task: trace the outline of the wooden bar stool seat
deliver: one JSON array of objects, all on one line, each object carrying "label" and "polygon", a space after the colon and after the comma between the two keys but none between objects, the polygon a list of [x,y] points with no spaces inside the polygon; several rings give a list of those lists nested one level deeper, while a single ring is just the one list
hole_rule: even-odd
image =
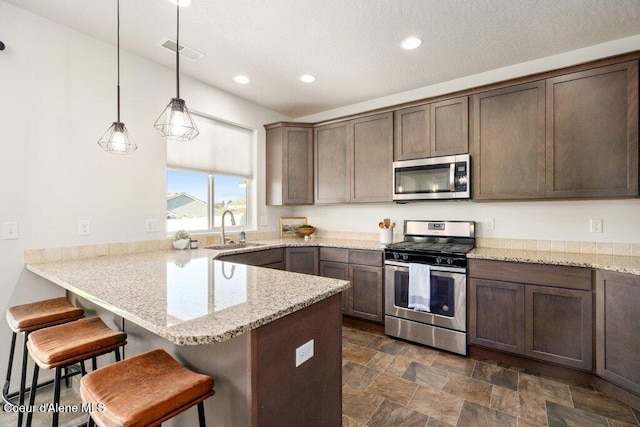
[{"label": "wooden bar stool seat", "polygon": [[[5,403],[12,406],[21,406],[24,404],[25,394],[29,390],[25,388],[27,365],[27,343],[30,333],[38,329],[78,320],[84,316],[84,310],[72,305],[65,296],[11,307],[6,310],[7,322],[12,331],[12,338],[5,382],[2,391],[2,398]],[[19,393],[9,393],[17,335],[19,333],[24,334],[23,341],[23,354],[21,372],[21,379]],[[18,412],[18,427],[22,422],[23,412]],[[20,402],[16,405],[10,400],[17,395]],[[42,386],[52,383],[49,381],[36,386]]]},{"label": "wooden bar stool seat", "polygon": [[83,402],[91,406],[89,425],[95,423],[100,426],[156,426],[197,404],[200,424],[205,425],[203,401],[214,394],[214,380],[209,376],[193,372],[184,367],[163,350],[154,350],[102,368],[88,374],[81,379],[80,394]]},{"label": "wooden bar stool seat", "polygon": [[[92,317],[35,331],[30,334],[27,344],[28,351],[35,363],[33,375],[33,384],[37,383],[39,369],[55,369],[54,392],[53,404],[58,407],[60,396],[60,384],[61,370],[80,361],[84,375],[84,361],[114,351],[117,362],[120,360],[119,347],[126,345],[127,333],[115,331],[110,328],[98,317]],[[30,394],[30,408],[34,405],[36,395],[35,390]],[[54,411],[52,425],[57,427],[58,421],[58,413]],[[27,416],[27,426],[31,426],[32,412]]]}]

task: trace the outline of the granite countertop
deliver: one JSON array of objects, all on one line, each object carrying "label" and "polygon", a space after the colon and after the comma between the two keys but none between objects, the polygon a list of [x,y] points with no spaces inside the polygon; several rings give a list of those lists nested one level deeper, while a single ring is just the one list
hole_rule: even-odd
[{"label": "granite countertop", "polygon": [[555,265],[583,267],[640,275],[640,257],[634,256],[626,256],[602,254],[591,254],[539,251],[534,251],[510,249],[476,248],[467,254],[467,258],[472,259],[478,259],[506,261]]},{"label": "granite countertop", "polygon": [[[222,342],[313,304],[346,289],[351,285],[347,281],[256,267],[215,260],[218,255],[284,246],[318,245],[318,242],[301,242],[264,242],[264,246],[248,249],[219,251],[203,249],[178,251],[164,251],[101,257],[25,265],[28,270],[178,345],[195,345]],[[365,244],[357,244],[358,248],[369,247]]]}]

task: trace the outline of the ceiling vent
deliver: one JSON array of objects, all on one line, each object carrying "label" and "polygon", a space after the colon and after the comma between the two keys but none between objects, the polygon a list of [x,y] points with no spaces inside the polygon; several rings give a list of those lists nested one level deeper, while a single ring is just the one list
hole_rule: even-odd
[{"label": "ceiling vent", "polygon": [[[183,57],[189,60],[194,62],[200,59],[206,55],[200,52],[181,43],[179,46],[179,54]],[[157,44],[157,45],[170,51],[175,54],[176,50],[176,41],[170,38],[166,37]]]}]

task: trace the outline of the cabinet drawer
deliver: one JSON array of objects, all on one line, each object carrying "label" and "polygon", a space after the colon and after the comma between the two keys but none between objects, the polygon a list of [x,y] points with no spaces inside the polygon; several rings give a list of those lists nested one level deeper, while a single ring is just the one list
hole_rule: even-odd
[{"label": "cabinet drawer", "polygon": [[383,265],[383,253],[378,251],[356,250],[349,250],[349,254],[348,258],[350,264],[358,264],[363,265],[374,266],[378,267]]},{"label": "cabinet drawer", "polygon": [[320,247],[320,260],[325,261],[338,262],[347,263],[349,259],[349,250],[340,248],[332,248]]},{"label": "cabinet drawer", "polygon": [[480,260],[470,259],[468,269],[470,277],[493,280],[549,286],[571,289],[585,290],[590,291],[592,288],[592,273],[590,268],[534,264],[502,261]]},{"label": "cabinet drawer", "polygon": [[260,250],[252,252],[229,255],[223,256],[219,258],[220,260],[245,264],[249,265],[260,266],[282,262],[284,262],[284,250],[281,248],[274,249]]}]

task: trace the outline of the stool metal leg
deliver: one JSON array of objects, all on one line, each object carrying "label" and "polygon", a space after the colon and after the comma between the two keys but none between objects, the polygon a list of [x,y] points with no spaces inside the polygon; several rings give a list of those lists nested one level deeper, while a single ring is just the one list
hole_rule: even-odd
[{"label": "stool metal leg", "polygon": [[[39,371],[39,366],[36,364],[34,364],[34,368],[32,382],[31,390],[29,401],[29,408],[33,408],[35,404],[35,397],[37,388],[37,384]],[[33,411],[29,411],[27,416],[26,425],[27,427],[31,427],[33,415]],[[18,426],[20,426],[20,422],[19,420]]]},{"label": "stool metal leg", "polygon": [[[27,370],[28,354],[27,344],[28,336],[28,332],[24,332],[23,351],[22,369],[21,374],[21,378],[19,398],[19,405],[21,408],[24,404],[25,398],[25,387]],[[17,425],[20,427],[22,423],[22,420],[24,415],[22,411],[18,411],[18,420]],[[35,385],[37,388],[37,381]],[[32,390],[36,390],[33,387]]]},{"label": "stool metal leg", "polygon": [[204,407],[203,402],[199,402],[197,406],[198,410],[199,426],[202,427],[206,427],[206,422],[205,418]]},{"label": "stool metal leg", "polygon": [[86,423],[87,427],[95,427],[95,423],[93,419],[92,419],[90,415],[89,414],[87,425]]},{"label": "stool metal leg", "polygon": [[8,397],[9,393],[11,376],[12,372],[13,360],[15,352],[15,348],[17,333],[13,331],[10,350],[7,370],[6,377],[2,392],[2,398],[5,403],[11,404]]},{"label": "stool metal leg", "polygon": [[58,409],[60,400],[60,392],[61,374],[62,368],[58,366],[55,370],[54,392],[54,396],[53,400],[55,409],[53,413],[52,427],[58,427],[59,421],[59,413]]}]

